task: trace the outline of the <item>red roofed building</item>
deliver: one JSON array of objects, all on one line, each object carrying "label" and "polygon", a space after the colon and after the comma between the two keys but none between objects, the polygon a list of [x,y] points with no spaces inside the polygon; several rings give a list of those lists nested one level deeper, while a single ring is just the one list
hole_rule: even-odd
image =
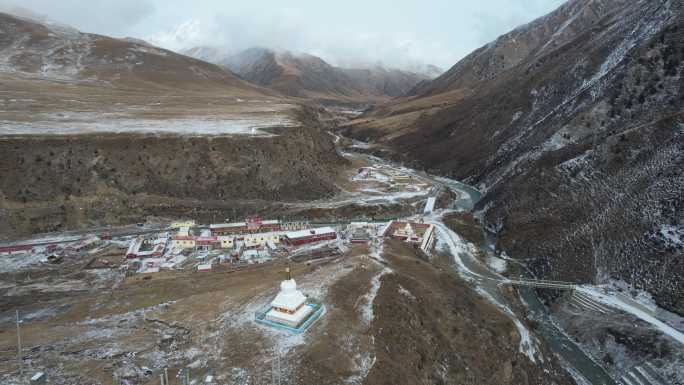
[{"label": "red roofed building", "polygon": [[434,226],[428,224],[410,221],[392,221],[385,229],[383,233],[383,237],[389,237],[409,243],[419,244],[421,249],[428,254],[435,242]]},{"label": "red roofed building", "polygon": [[33,252],[33,246],[29,245],[18,245],[16,246],[0,247],[0,254],[9,254],[24,253]]},{"label": "red roofed building", "polygon": [[272,232],[281,230],[281,225],[279,220],[262,220],[257,216],[252,218],[248,218],[245,222],[241,222],[218,224],[214,224],[210,225],[210,228],[212,236],[236,234],[254,233],[263,232]]},{"label": "red roofed building", "polygon": [[214,236],[208,237],[204,237],[200,236],[195,238],[195,242],[196,248],[200,249],[209,250],[215,248],[220,248],[220,242],[218,238],[219,237]]},{"label": "red roofed building", "polygon": [[289,232],[283,236],[282,241],[285,245],[292,246],[296,246],[328,240],[333,240],[337,238],[335,230],[329,227]]}]

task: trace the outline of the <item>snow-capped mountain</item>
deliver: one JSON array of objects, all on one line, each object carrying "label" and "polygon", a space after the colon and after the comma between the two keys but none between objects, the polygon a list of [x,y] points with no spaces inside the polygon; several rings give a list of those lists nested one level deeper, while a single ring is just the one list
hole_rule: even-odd
[{"label": "snow-capped mountain", "polygon": [[252,48],[233,54],[218,48],[202,46],[182,51],[184,54],[220,65],[239,75],[244,79],[258,85],[274,89],[286,95],[298,97],[307,97],[322,100],[339,100],[355,102],[375,101],[404,95],[419,83],[430,78],[421,74],[376,66],[350,69],[336,67],[315,56],[307,54],[296,54],[286,51],[279,51],[257,47]]}]

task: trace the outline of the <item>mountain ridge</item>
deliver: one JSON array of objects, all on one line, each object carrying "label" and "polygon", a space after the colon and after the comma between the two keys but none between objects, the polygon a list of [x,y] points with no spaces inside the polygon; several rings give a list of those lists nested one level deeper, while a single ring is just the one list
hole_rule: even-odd
[{"label": "mountain ridge", "polygon": [[268,95],[268,91],[254,86],[227,72],[218,66],[153,46],[143,41],[128,38],[118,39],[96,34],[83,33],[73,28],[50,23],[46,23],[5,13],[0,13],[0,72],[8,74],[41,78],[47,80],[86,81],[100,81],[119,86],[138,86],[142,84],[153,87],[172,88],[182,88],[190,90],[215,89],[229,89],[246,93]]},{"label": "mountain ridge", "polygon": [[[244,79],[260,86],[270,88],[288,96],[321,100],[335,100],[363,102],[375,102],[403,96],[419,83],[428,80],[428,76],[412,72],[382,67],[377,65],[366,68],[342,68],[331,65],[319,57],[308,54],[295,54],[289,51],[280,51],[259,47],[253,47],[232,55],[225,53],[214,47],[196,47],[183,51],[183,53],[197,58],[210,61],[227,69]],[[436,67],[429,67],[435,72]]]},{"label": "mountain ridge", "polygon": [[[490,227],[499,234],[499,247],[513,257],[529,260],[534,273],[547,278],[599,283],[617,279],[649,291],[661,307],[684,315],[684,303],[677,293],[684,290],[678,276],[684,273],[680,245],[669,241],[668,228],[676,234],[684,233],[681,191],[684,187],[682,169],[682,73],[684,65],[681,32],[684,27],[681,7],[672,1],[573,0],[548,15],[519,28],[476,50],[440,77],[414,91],[413,96],[378,106],[341,129],[344,134],[360,139],[373,141],[402,161],[411,162],[433,172],[448,175],[480,186],[485,193],[479,208]],[[505,62],[496,54],[516,47],[517,43],[523,53]],[[618,205],[611,198],[611,191],[625,191]],[[546,40],[537,39],[541,29]],[[529,42],[523,36],[534,36]]]}]

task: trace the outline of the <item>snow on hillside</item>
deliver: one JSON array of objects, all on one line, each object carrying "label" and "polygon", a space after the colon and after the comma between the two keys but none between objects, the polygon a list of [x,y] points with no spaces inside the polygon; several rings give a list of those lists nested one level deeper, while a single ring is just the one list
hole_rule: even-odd
[{"label": "snow on hillside", "polygon": [[160,120],[156,119],[136,119],[132,118],[91,120],[80,119],[72,120],[42,120],[34,122],[20,122],[4,120],[0,120],[0,135],[25,135],[44,134],[63,135],[89,133],[168,133],[192,135],[253,135],[268,136],[273,135],[261,130],[270,127],[294,126],[294,122],[285,115],[257,116],[243,116],[237,115],[233,117],[211,119],[198,117]]},{"label": "snow on hillside", "polygon": [[146,40],[155,45],[178,52],[184,49],[199,45],[201,43],[208,40],[200,21],[196,19],[192,19],[181,23],[172,29],[154,34],[146,38]]}]

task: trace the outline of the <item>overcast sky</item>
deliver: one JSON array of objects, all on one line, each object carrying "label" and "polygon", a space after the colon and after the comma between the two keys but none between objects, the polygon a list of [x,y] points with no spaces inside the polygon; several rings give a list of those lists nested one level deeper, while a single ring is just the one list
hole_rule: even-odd
[{"label": "overcast sky", "polygon": [[551,11],[565,0],[351,0],[331,2],[320,0],[192,0],[0,0],[0,8],[7,8],[15,4],[62,23],[66,23],[83,31],[119,37],[137,37],[174,50],[200,45],[216,45],[235,51],[253,46],[259,46],[311,53],[337,65],[348,66],[360,63],[383,63],[390,66],[408,68],[415,64],[435,64],[446,70],[468,53],[504,33]]}]

